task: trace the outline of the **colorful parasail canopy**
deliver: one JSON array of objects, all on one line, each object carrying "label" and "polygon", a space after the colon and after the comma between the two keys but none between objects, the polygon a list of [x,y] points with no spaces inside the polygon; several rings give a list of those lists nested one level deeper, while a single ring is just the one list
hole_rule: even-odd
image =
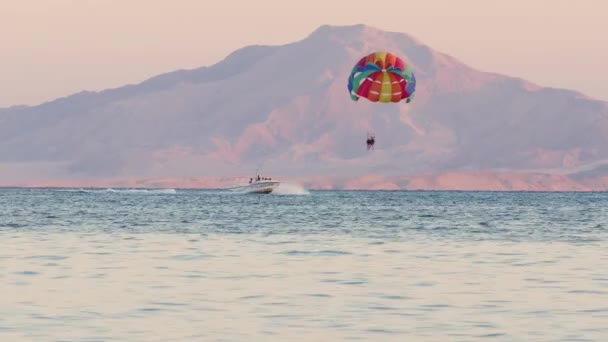
[{"label": "colorful parasail canopy", "polygon": [[373,102],[392,103],[396,103],[405,100],[408,104],[413,97],[415,91],[416,81],[415,76],[410,67],[404,63],[402,59],[389,52],[374,52],[360,59],[358,63],[354,66],[348,80],[348,89],[353,100],[356,101],[361,97]]}]

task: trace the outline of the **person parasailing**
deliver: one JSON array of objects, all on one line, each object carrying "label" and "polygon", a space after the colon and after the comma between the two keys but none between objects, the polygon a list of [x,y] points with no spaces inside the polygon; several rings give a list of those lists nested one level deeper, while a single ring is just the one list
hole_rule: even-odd
[{"label": "person parasailing", "polygon": [[[363,98],[372,103],[391,104],[395,104],[403,102],[410,103],[414,96],[416,89],[416,78],[414,74],[412,66],[400,57],[387,51],[373,52],[361,57],[352,68],[348,80],[347,88],[351,99],[356,102]],[[375,141],[375,136],[368,134],[366,141],[367,145],[367,149],[374,149]]]},{"label": "person parasailing", "polygon": [[375,140],[375,136],[368,133],[367,140],[366,139],[367,146],[367,150],[374,149]]}]

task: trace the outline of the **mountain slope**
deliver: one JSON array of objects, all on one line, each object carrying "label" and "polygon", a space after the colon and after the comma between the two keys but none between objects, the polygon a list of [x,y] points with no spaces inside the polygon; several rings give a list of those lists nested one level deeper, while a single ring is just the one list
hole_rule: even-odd
[{"label": "mountain slope", "polygon": [[[445,54],[437,52],[406,34],[387,32],[363,25],[338,27],[322,26],[302,40],[282,46],[250,46],[236,51],[218,64],[193,70],[182,70],[158,76],[142,83],[96,93],[84,92],[37,106],[11,108],[0,110],[0,175],[3,184],[27,183],[65,179],[114,179],[215,177],[245,175],[260,167],[266,172],[324,186],[357,187],[357,180],[380,177],[375,186],[361,181],[361,187],[408,188],[420,177],[438,179],[441,175],[482,171],[495,175],[548,174],[568,175],[602,166],[608,155],[608,105],[573,91],[540,87],[520,79],[478,71]],[[361,56],[377,50],[391,50],[412,65],[418,81],[416,97],[411,104],[384,105],[351,100],[346,89],[347,74]],[[577,178],[567,179],[578,187],[595,188],[604,183],[589,183],[588,172]],[[377,133],[377,147],[372,153],[365,150],[364,139],[368,130]],[[431,187],[450,187],[435,181]]]}]

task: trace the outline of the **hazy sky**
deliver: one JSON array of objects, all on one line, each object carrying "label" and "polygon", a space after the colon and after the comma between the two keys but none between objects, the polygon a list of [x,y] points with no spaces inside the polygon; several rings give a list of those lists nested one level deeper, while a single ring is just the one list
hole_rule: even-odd
[{"label": "hazy sky", "polygon": [[525,78],[542,85],[576,89],[596,98],[608,100],[608,0],[384,0],[380,1],[358,0],[229,0],[0,0],[0,107],[21,104],[35,104],[83,90],[97,90],[139,82],[157,74],[183,68],[192,68],[215,63],[234,50],[248,44],[282,44],[301,39],[322,24],[342,25],[363,23],[383,29],[409,33],[437,50],[447,53],[481,70],[498,72]]}]

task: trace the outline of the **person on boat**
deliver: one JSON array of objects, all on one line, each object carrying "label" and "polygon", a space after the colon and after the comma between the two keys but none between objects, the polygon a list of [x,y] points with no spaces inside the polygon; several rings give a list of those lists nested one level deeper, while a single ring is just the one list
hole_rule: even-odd
[{"label": "person on boat", "polygon": [[253,181],[253,178],[250,178],[249,183],[250,185]]}]

